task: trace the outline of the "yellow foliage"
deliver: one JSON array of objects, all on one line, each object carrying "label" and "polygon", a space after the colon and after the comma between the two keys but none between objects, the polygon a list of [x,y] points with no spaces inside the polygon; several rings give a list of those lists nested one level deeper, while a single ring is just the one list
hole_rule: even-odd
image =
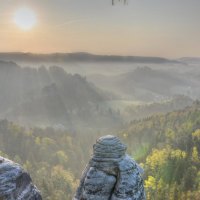
[{"label": "yellow foliage", "polygon": [[44,138],[42,138],[42,145],[46,146],[55,144],[55,141],[53,139],[46,137]]},{"label": "yellow foliage", "polygon": [[197,138],[199,141],[200,139],[200,129],[197,129],[196,131],[192,133],[193,140],[195,138]]},{"label": "yellow foliage", "polygon": [[187,155],[185,151],[182,151],[179,149],[174,150],[169,147],[167,147],[160,150],[158,149],[154,149],[151,154],[147,157],[146,161],[146,165],[153,171],[157,173],[159,169],[162,169],[162,166],[166,164],[168,162],[169,158],[181,160],[181,159],[185,159]]},{"label": "yellow foliage", "polygon": [[52,177],[54,181],[55,179],[55,183],[54,184],[58,186],[56,187],[61,187],[61,188],[65,186],[66,185],[68,185],[69,188],[67,189],[74,190],[77,186],[77,182],[76,182],[74,177],[72,173],[66,170],[64,170],[62,166],[58,165],[54,167],[51,172],[51,179]]},{"label": "yellow foliage", "polygon": [[169,155],[169,150],[165,148],[161,150],[155,149],[154,149],[151,155],[147,157],[146,162],[146,164],[151,168],[149,169],[155,170],[160,166],[164,165],[166,163],[168,155]]},{"label": "yellow foliage", "polygon": [[141,163],[139,164],[142,169],[144,169],[144,165],[145,167],[144,163]]},{"label": "yellow foliage", "polygon": [[66,163],[68,161],[68,157],[65,153],[64,151],[58,151],[57,153],[56,151],[56,156],[58,159],[60,163]]},{"label": "yellow foliage", "polygon": [[149,188],[153,190],[157,189],[156,188],[156,179],[152,176],[148,176],[148,178],[149,179],[145,180],[145,188]]},{"label": "yellow foliage", "polygon": [[187,155],[185,151],[182,151],[179,149],[175,150],[172,150],[170,154],[170,157],[173,158],[178,159],[182,159],[186,158]]},{"label": "yellow foliage", "polygon": [[36,137],[35,139],[35,143],[38,145],[42,144],[41,143],[41,141],[39,137]]},{"label": "yellow foliage", "polygon": [[175,132],[171,129],[167,129],[165,133],[166,137],[171,140],[173,140],[175,137]]},{"label": "yellow foliage", "polygon": [[198,150],[197,147],[193,147],[192,154],[192,161],[195,162],[199,162]]}]

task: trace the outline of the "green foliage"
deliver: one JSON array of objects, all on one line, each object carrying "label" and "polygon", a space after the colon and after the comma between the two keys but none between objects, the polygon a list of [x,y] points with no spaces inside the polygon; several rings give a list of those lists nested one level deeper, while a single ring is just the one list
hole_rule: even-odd
[{"label": "green foliage", "polygon": [[144,160],[148,154],[149,152],[149,145],[147,144],[142,144],[140,148],[139,148],[135,151],[131,154],[133,154],[133,158],[137,161],[140,162]]},{"label": "green foliage", "polygon": [[[147,200],[187,200],[191,199],[195,200],[199,200],[200,192],[200,108],[198,104],[194,104],[193,106],[181,111],[172,112],[165,115],[157,115],[130,123],[127,128],[120,132],[119,135],[128,146],[129,153],[139,162],[145,171],[144,175]],[[78,180],[92,152],[92,145],[100,134],[79,134],[72,134],[66,131],[58,130],[51,128],[42,129],[38,128],[26,129],[10,122],[3,120],[0,123],[0,155],[13,160],[21,164],[31,175],[34,182],[41,191],[45,200],[71,200],[79,181]]]},{"label": "green foliage", "polygon": [[[82,170],[83,170],[89,158],[91,145],[89,144],[94,142],[94,137],[90,137],[90,139],[81,138],[81,136],[73,135],[65,131],[60,131],[49,128],[43,129],[35,128],[27,130],[24,128],[10,122],[4,120],[0,122],[0,156],[9,158],[22,165],[31,175],[35,184],[36,184],[41,191],[44,199],[51,200],[65,200],[72,199],[72,197],[78,184],[78,178],[80,178]],[[78,136],[80,140],[76,140]]]},{"label": "green foliage", "polygon": [[182,111],[171,112],[165,115],[157,115],[141,120],[130,123],[129,127],[120,134],[123,138],[125,142],[129,144],[129,148],[132,147],[132,151],[135,152],[136,158],[137,160],[138,151],[135,149],[141,149],[141,144],[146,143],[149,147],[148,153],[143,160],[139,160],[145,171],[144,179],[145,177],[145,185],[147,197],[147,200],[173,200],[192,199],[196,200],[199,199],[200,193],[200,183],[199,179],[200,171],[200,117],[200,111],[198,103],[191,106]]}]

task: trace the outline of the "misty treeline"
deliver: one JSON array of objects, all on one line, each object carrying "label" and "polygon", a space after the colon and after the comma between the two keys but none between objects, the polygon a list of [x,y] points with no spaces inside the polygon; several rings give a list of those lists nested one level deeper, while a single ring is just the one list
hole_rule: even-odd
[{"label": "misty treeline", "polygon": [[[114,92],[123,98],[134,101],[145,102],[145,103],[162,101],[171,98],[175,95],[184,95],[196,99],[200,98],[199,86],[200,82],[199,76],[199,72],[198,68],[192,66],[189,68],[183,65],[177,65],[175,66],[170,64],[170,68],[163,64],[163,65],[157,64],[159,65],[143,66],[131,66],[127,72],[123,72],[123,66],[125,69],[125,65],[121,65],[121,73],[116,75],[98,75],[91,75],[87,78],[94,83],[99,87],[108,89],[110,91]],[[114,66],[112,71],[117,70],[117,66]]]},{"label": "misty treeline", "polygon": [[52,66],[48,68],[42,66],[38,68],[22,67],[18,66],[16,63],[10,62],[6,62],[0,61],[0,117],[19,122],[21,124],[29,126],[33,125],[56,126],[71,129],[71,130],[78,129],[82,127],[87,127],[89,123],[91,127],[110,127],[114,124],[120,123],[120,114],[108,107],[106,108],[98,106],[104,101],[112,99],[112,95],[105,92],[98,88],[93,84],[88,82],[85,77],[75,74],[73,75],[66,72],[62,67]]},{"label": "misty treeline", "polygon": [[[198,200],[200,193],[200,106],[200,102],[196,101],[192,106],[179,111],[175,111],[167,114],[154,115],[145,119],[133,121],[116,134],[128,145],[128,152],[145,169],[144,180],[145,188],[148,200],[169,200],[167,199],[176,200]],[[13,160],[21,164],[32,176],[35,183],[41,191],[44,199],[51,200],[70,200],[75,192],[82,171],[87,163],[92,152],[92,147],[95,140],[101,135],[97,133],[92,135],[80,134],[76,134],[51,128],[44,129],[35,127],[27,129],[3,119],[0,123],[0,154]]]},{"label": "misty treeline", "polygon": [[[16,122],[27,127],[32,126],[51,126],[72,131],[87,132],[106,131],[121,127],[125,122],[143,118],[155,113],[165,113],[174,110],[181,109],[192,104],[193,100],[189,98],[199,98],[199,80],[194,77],[186,78],[185,74],[182,75],[162,70],[153,69],[149,67],[139,67],[132,69],[128,72],[113,76],[97,75],[86,74],[87,78],[76,73],[70,74],[61,67],[55,66],[45,67],[47,66],[35,67],[22,67],[13,62],[0,61],[0,118]],[[87,73],[89,69],[83,68]],[[100,67],[104,70],[104,66]],[[139,102],[139,104],[133,102]]]},{"label": "misty treeline", "polygon": [[177,95],[172,99],[160,102],[156,102],[138,105],[129,105],[125,107],[124,112],[124,116],[123,116],[126,120],[127,121],[131,121],[139,119],[143,119],[151,116],[154,114],[168,113],[169,112],[183,109],[184,108],[192,105],[194,101],[190,98],[186,96],[182,95]]}]

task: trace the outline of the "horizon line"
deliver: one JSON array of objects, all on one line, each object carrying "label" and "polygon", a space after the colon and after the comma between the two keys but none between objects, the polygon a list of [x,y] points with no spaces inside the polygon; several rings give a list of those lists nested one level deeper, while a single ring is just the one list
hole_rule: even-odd
[{"label": "horizon line", "polygon": [[67,52],[58,51],[52,52],[44,52],[40,53],[27,51],[0,51],[0,54],[30,54],[41,55],[45,55],[62,54],[85,54],[97,56],[111,56],[128,57],[140,57],[157,58],[162,58],[171,60],[183,58],[200,58],[200,56],[184,56],[173,58],[162,56],[156,56],[156,55],[154,56],[150,55],[152,56],[144,55],[133,55],[127,54],[129,55],[119,54],[109,54],[103,53],[105,54],[101,53],[93,53],[85,51],[81,51]]}]

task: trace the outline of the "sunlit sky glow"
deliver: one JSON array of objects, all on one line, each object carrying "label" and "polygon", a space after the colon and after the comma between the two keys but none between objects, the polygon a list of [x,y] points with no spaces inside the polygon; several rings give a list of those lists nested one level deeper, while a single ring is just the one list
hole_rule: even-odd
[{"label": "sunlit sky glow", "polygon": [[29,8],[25,7],[23,7],[19,9],[14,13],[13,19],[16,25],[23,30],[29,30],[33,28],[36,23],[36,16],[34,12],[34,11]]},{"label": "sunlit sky glow", "polygon": [[[16,1],[10,0],[1,0],[0,3],[0,52],[18,51],[39,53],[62,52],[89,52],[99,54],[141,55],[146,56],[160,56],[172,58],[187,56],[200,56],[200,28],[199,24],[200,18],[200,0],[168,0],[164,1],[158,0],[128,0],[129,4],[125,6],[118,4],[115,6],[111,6],[111,0],[20,0]],[[29,9],[26,19],[17,21],[16,13],[25,8]],[[20,15],[24,15],[22,11]]]}]

